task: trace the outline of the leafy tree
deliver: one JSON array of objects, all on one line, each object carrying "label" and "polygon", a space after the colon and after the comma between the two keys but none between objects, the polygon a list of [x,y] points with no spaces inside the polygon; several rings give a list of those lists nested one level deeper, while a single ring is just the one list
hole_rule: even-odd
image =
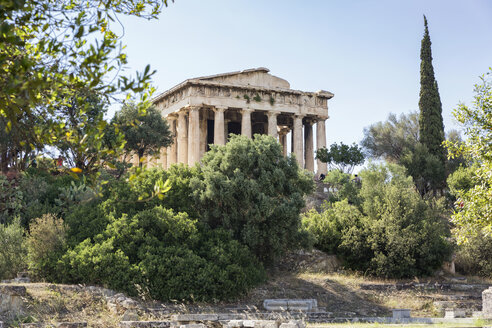
[{"label": "leafy tree", "polygon": [[313,180],[299,168],[295,159],[283,157],[281,146],[271,136],[257,135],[252,139],[242,136],[233,135],[225,146],[214,146],[201,160],[201,176],[192,178],[191,185],[201,220],[209,225],[212,229],[223,228],[230,232],[233,238],[245,245],[266,264],[284,251],[297,245],[301,220],[299,214],[305,204],[303,196],[313,190]]},{"label": "leafy tree", "polygon": [[[112,28],[114,23],[119,21],[118,16],[126,15],[150,18],[156,18],[166,0],[101,0],[2,0],[0,7],[0,20],[3,24],[0,39],[0,115],[5,123],[7,131],[20,131],[29,136],[26,145],[33,150],[36,143],[50,143],[57,136],[64,125],[57,115],[57,110],[75,99],[81,107],[85,100],[77,91],[89,88],[107,99],[116,97],[118,93],[151,91],[148,84],[152,73],[148,67],[134,78],[119,75],[120,70],[127,62],[126,55],[121,52],[122,47],[119,41],[119,37]],[[30,124],[39,120],[42,128],[36,125],[30,125],[30,129],[23,129],[21,121],[25,117]],[[147,100],[149,96],[144,94],[142,100]]]},{"label": "leafy tree", "polygon": [[429,152],[425,145],[418,143],[414,147],[413,151],[407,150],[401,158],[399,164],[404,166],[407,170],[408,174],[413,178],[416,187],[422,197],[424,197],[429,192],[433,190],[437,190],[441,188],[442,182],[446,175],[445,167],[442,166],[439,158]]},{"label": "leafy tree", "polygon": [[457,207],[452,218],[458,229],[459,242],[466,242],[468,237],[482,233],[489,236],[492,232],[492,209],[490,200],[492,199],[492,85],[490,78],[492,67],[487,74],[481,77],[482,83],[475,85],[475,95],[472,109],[462,103],[454,112],[454,117],[464,126],[466,139],[462,144],[447,142],[451,157],[463,156],[475,166],[472,177],[473,184],[472,188],[458,190]]},{"label": "leafy tree", "polygon": [[398,117],[394,114],[390,113],[386,122],[378,122],[364,129],[364,137],[361,144],[368,156],[374,158],[381,158],[394,163],[398,163],[405,152],[413,150],[419,139],[419,117],[417,112],[412,112],[408,114],[402,114]]},{"label": "leafy tree", "polygon": [[59,108],[59,117],[67,123],[60,129],[61,134],[57,139],[56,145],[71,167],[75,167],[81,170],[85,173],[91,173],[101,167],[111,162],[120,155],[124,143],[123,134],[114,132],[110,134],[112,139],[108,143],[108,138],[105,133],[108,131],[107,123],[104,119],[104,116],[107,111],[107,104],[103,98],[89,91],[82,91],[80,97],[85,99],[84,105],[80,104],[75,97],[73,100]]},{"label": "leafy tree", "polygon": [[[421,44],[420,90],[419,109],[420,109],[419,124],[420,131],[419,136],[419,141],[428,148],[429,153],[437,157],[441,166],[445,169],[446,153],[443,144],[445,136],[442,115],[442,106],[432,63],[431,44],[426,17],[424,16],[425,31]],[[441,187],[445,186],[445,176],[441,177]]]},{"label": "leafy tree", "polygon": [[161,148],[169,146],[172,142],[172,137],[167,122],[162,117],[159,111],[154,107],[149,107],[143,115],[139,112],[139,108],[134,104],[125,104],[119,113],[116,114],[112,122],[117,125],[125,137],[126,142],[124,146],[127,155],[134,153],[138,155],[140,166],[142,166],[141,159],[145,156],[158,154]]},{"label": "leafy tree", "polygon": [[361,149],[355,144],[349,146],[342,143],[339,144],[335,143],[330,146],[330,150],[324,147],[317,150],[316,153],[316,158],[322,162],[327,163],[333,168],[337,169],[343,172],[351,174],[355,166],[364,163],[364,156]]}]

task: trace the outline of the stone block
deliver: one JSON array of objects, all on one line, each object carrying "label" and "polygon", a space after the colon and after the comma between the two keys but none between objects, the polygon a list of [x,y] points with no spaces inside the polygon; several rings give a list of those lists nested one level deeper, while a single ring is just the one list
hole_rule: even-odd
[{"label": "stone block", "polygon": [[218,314],[217,314],[219,322],[220,321],[238,321],[242,320],[247,319],[247,315],[244,313],[220,313]]},{"label": "stone block", "polygon": [[465,318],[466,316],[465,310],[461,309],[447,309],[446,311],[445,309],[445,314],[444,318]]},{"label": "stone block", "polygon": [[401,319],[410,318],[410,309],[392,309],[392,318],[395,319]]},{"label": "stone block", "polygon": [[218,321],[219,319],[218,315],[216,314],[180,314],[171,316],[171,321],[183,322],[187,322],[208,321]]},{"label": "stone block", "polygon": [[167,328],[171,327],[171,322],[169,321],[121,321],[120,324],[120,328],[153,328],[151,327]]},{"label": "stone block", "polygon": [[250,328],[254,328],[255,326],[255,321],[253,320],[243,320],[243,327]]},{"label": "stone block", "polygon": [[180,325],[180,328],[206,328],[207,326],[205,324],[201,323],[196,323],[192,324],[188,324]]},{"label": "stone block", "polygon": [[482,294],[482,309],[483,317],[486,318],[492,318],[492,287],[489,287],[489,288],[483,291]]},{"label": "stone block", "polygon": [[273,320],[254,320],[254,328],[278,328],[278,324],[277,321]]},{"label": "stone block", "polygon": [[265,299],[263,303],[263,306],[266,310],[271,311],[286,311],[288,308],[288,300],[286,299]]},{"label": "stone block", "polygon": [[312,311],[317,309],[317,299],[265,299],[263,303],[264,308],[269,311],[284,311],[288,310],[295,311]]},{"label": "stone block", "polygon": [[222,326],[225,328],[242,328],[243,326],[243,320],[231,320],[227,322]]}]

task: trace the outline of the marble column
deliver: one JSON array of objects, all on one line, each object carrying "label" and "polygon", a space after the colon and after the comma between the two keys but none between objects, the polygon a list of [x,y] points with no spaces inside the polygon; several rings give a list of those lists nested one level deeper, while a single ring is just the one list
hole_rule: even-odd
[{"label": "marble column", "polygon": [[[319,118],[317,124],[317,149],[321,148],[326,147],[326,136],[325,123],[326,119],[324,118]],[[323,163],[318,158],[317,163],[317,175],[324,174],[328,173],[327,172],[327,163]]]},{"label": "marble column", "polygon": [[245,109],[241,110],[242,115],[241,126],[241,134],[250,138],[252,137],[252,130],[251,117],[251,113],[254,111],[251,109]]},{"label": "marble column", "polygon": [[295,115],[294,118],[293,136],[294,152],[295,155],[300,168],[304,168],[304,159],[303,138],[302,134],[303,126],[302,122],[303,116],[301,115]]},{"label": "marble column", "polygon": [[214,144],[219,145],[225,145],[225,130],[224,113],[226,109],[225,107],[217,107],[213,109],[215,113],[214,118]]},{"label": "marble column", "polygon": [[188,134],[188,165],[192,166],[199,160],[200,150],[200,128],[199,124],[200,122],[199,118],[200,112],[200,107],[190,107],[189,112],[189,118],[188,123],[189,121]]},{"label": "marble column", "polygon": [[268,135],[272,136],[273,137],[277,140],[278,136],[277,125],[277,119],[278,113],[276,112],[269,112],[271,111],[267,112],[268,122]]},{"label": "marble column", "polygon": [[177,133],[177,162],[179,163],[188,164],[188,131],[186,113],[185,109],[178,112]]},{"label": "marble column", "polygon": [[208,109],[201,108],[200,113],[200,138],[199,147],[200,147],[198,160],[202,160],[201,159],[206,152],[207,151],[208,141],[208,119],[207,115],[208,113]]},{"label": "marble column", "polygon": [[313,128],[312,123],[309,119],[304,126],[304,131],[305,153],[305,169],[311,172],[314,172],[314,156],[313,135]]},{"label": "marble column", "polygon": [[167,119],[172,137],[173,142],[172,143],[167,149],[167,166],[164,168],[169,168],[171,165],[176,163],[177,161],[177,142],[176,121],[176,116],[172,116],[168,115]]},{"label": "marble column", "polygon": [[283,156],[287,156],[287,135],[289,131],[289,129],[288,128],[284,128],[280,130],[279,135],[279,140],[282,147],[283,152]]}]

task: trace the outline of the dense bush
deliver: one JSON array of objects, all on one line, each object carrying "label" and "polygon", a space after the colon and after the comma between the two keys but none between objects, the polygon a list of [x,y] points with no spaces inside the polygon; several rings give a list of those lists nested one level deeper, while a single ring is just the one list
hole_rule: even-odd
[{"label": "dense bush", "polygon": [[302,227],[310,233],[314,238],[314,246],[319,249],[330,254],[336,254],[338,247],[342,241],[342,237],[346,234],[349,228],[360,224],[361,214],[358,210],[357,207],[348,203],[347,199],[333,203],[326,203],[323,205],[321,213],[319,213],[314,209],[302,215]]},{"label": "dense bush", "polygon": [[468,238],[467,243],[460,245],[457,250],[456,255],[455,263],[457,271],[463,274],[484,276],[482,277],[492,278],[492,236],[488,235],[479,234]]},{"label": "dense bush", "polygon": [[231,232],[233,238],[248,246],[262,261],[267,262],[288,249],[298,245],[298,233],[300,225],[300,211],[304,206],[303,196],[313,189],[312,178],[299,169],[295,159],[283,156],[281,146],[274,138],[264,135],[255,135],[254,139],[234,135],[225,146],[213,147],[202,159],[201,176],[192,178],[192,184],[200,218],[212,228],[223,228]]},{"label": "dense bush", "polygon": [[26,250],[24,240],[24,230],[20,224],[19,219],[15,219],[9,224],[0,224],[0,279],[9,279],[15,277],[16,273],[25,269],[26,267]]},{"label": "dense bush", "polygon": [[333,202],[342,200],[346,199],[351,204],[355,204],[359,205],[360,201],[358,191],[360,186],[353,180],[351,174],[344,173],[338,170],[330,170],[323,181],[329,188],[329,202]]},{"label": "dense bush", "polygon": [[348,199],[328,204],[321,213],[309,212],[303,219],[303,226],[315,236],[317,247],[328,252],[335,253],[343,259],[347,267],[375,276],[400,278],[427,275],[431,274],[450,256],[452,248],[447,239],[449,232],[446,221],[442,216],[443,206],[437,202],[432,203],[422,199],[416,190],[411,177],[407,176],[404,168],[396,165],[379,166],[371,165],[361,172],[362,184],[358,193],[359,205],[349,203]]},{"label": "dense bush", "polygon": [[93,242],[87,239],[65,255],[64,261],[67,265],[67,274],[73,281],[80,282],[101,284],[134,294],[139,290],[146,292],[153,298],[163,300],[209,301],[229,298],[236,296],[264,279],[264,272],[262,267],[246,247],[231,239],[229,234],[223,231],[209,231],[204,228],[199,229],[197,221],[190,219],[186,213],[175,214],[172,210],[159,206],[139,212],[132,217],[125,214],[111,222],[102,234],[95,237]]},{"label": "dense bush", "polygon": [[[146,209],[150,209],[158,205],[172,209],[177,212],[185,212],[195,218],[197,214],[194,208],[194,203],[191,196],[192,192],[190,181],[192,177],[199,174],[196,168],[190,168],[182,164],[173,165],[169,170],[162,170],[157,168],[145,170],[128,180],[122,179],[115,181],[109,185],[104,193],[105,202],[101,205],[106,214],[112,213],[116,216],[120,216],[124,214],[132,215]],[[169,179],[171,189],[163,195],[163,199],[156,197],[151,197],[156,182],[160,180],[164,182]]]},{"label": "dense bush", "polygon": [[33,220],[29,226],[29,235],[27,239],[28,261],[29,270],[34,277],[46,279],[50,281],[59,281],[62,274],[59,269],[60,269],[58,262],[61,257],[66,251],[66,229],[63,220],[51,214],[46,214],[41,217]]}]

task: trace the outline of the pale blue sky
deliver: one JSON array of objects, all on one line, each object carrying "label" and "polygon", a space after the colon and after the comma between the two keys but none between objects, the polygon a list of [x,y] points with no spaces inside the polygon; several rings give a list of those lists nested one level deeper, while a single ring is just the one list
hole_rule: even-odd
[{"label": "pale blue sky", "polygon": [[423,14],[427,16],[432,44],[433,63],[443,105],[443,114],[446,130],[456,127],[451,112],[460,101],[470,104],[473,97],[473,86],[492,64],[492,0],[373,1],[369,0],[350,1],[240,0],[176,0],[163,10],[158,20],[124,19],[125,33],[123,39],[129,59],[129,71],[142,70],[148,64],[157,71],[152,80],[160,93],[189,78],[257,67],[268,67],[272,74],[288,80],[292,88],[307,91],[328,90],[336,95],[329,103],[329,119],[327,125],[327,137],[328,145],[334,142],[357,143],[363,138],[363,128],[387,118],[389,113],[407,113],[418,108],[419,90],[420,44],[424,29]]}]

